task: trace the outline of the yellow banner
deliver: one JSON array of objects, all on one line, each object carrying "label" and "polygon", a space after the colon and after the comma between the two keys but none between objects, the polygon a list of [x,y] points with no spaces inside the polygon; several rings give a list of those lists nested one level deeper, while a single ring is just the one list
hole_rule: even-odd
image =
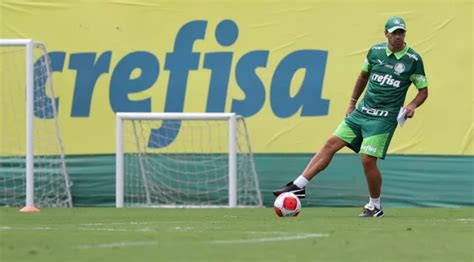
[{"label": "yellow banner", "polygon": [[[62,136],[67,154],[115,153],[115,111],[150,112],[235,112],[247,118],[253,150],[258,153],[300,153],[317,151],[343,119],[355,82],[368,49],[374,44],[385,41],[384,24],[389,15],[403,16],[407,24],[406,42],[423,57],[430,93],[427,101],[405,125],[396,131],[389,152],[399,154],[449,154],[472,155],[473,55],[473,3],[469,1],[399,1],[391,3],[368,1],[188,1],[43,1],[3,0],[0,4],[0,38],[31,38],[45,43],[51,56]],[[407,96],[406,104],[416,95],[416,88],[412,85]]]}]

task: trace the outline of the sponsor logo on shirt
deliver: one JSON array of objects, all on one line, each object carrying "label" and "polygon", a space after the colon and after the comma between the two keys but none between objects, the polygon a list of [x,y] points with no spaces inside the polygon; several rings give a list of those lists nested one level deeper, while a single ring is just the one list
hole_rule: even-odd
[{"label": "sponsor logo on shirt", "polygon": [[376,109],[371,108],[367,108],[364,106],[362,106],[361,110],[365,113],[374,116],[379,116],[386,117],[388,115],[388,111]]},{"label": "sponsor logo on shirt", "polygon": [[389,74],[381,75],[374,73],[373,73],[371,77],[371,80],[378,83],[383,86],[383,85],[387,85],[395,87],[400,87],[400,81],[398,80],[396,80],[390,75]]}]

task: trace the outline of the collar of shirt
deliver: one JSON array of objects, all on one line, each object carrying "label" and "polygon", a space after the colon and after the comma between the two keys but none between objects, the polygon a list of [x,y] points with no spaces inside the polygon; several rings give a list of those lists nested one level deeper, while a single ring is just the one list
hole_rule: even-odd
[{"label": "collar of shirt", "polygon": [[405,45],[404,49],[398,52],[394,53],[388,48],[388,44],[386,44],[386,53],[387,57],[391,55],[391,54],[395,54],[394,55],[398,61],[401,57],[402,57],[407,53],[409,48],[407,43],[405,43]]}]

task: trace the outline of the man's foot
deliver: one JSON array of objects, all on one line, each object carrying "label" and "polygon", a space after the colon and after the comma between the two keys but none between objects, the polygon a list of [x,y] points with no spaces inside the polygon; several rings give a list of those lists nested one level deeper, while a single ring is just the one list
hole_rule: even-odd
[{"label": "man's foot", "polygon": [[357,216],[362,217],[383,217],[384,215],[382,208],[379,209],[374,206],[367,204],[364,207],[363,211]]},{"label": "man's foot", "polygon": [[291,182],[290,181],[287,185],[274,191],[273,192],[274,196],[277,196],[281,194],[281,193],[288,192],[294,193],[298,198],[305,198],[305,188],[300,188]]}]

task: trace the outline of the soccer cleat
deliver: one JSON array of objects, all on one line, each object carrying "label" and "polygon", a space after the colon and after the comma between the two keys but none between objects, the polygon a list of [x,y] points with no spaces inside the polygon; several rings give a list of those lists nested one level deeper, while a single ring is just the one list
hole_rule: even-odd
[{"label": "soccer cleat", "polygon": [[363,211],[357,216],[362,217],[383,217],[384,215],[384,213],[382,209],[381,208],[379,209],[374,206],[367,204],[364,207]]},{"label": "soccer cleat", "polygon": [[285,186],[283,187],[273,191],[273,195],[276,196],[280,195],[282,193],[286,192],[290,192],[294,194],[299,198],[305,198],[305,188],[300,188],[291,182],[290,182]]}]

